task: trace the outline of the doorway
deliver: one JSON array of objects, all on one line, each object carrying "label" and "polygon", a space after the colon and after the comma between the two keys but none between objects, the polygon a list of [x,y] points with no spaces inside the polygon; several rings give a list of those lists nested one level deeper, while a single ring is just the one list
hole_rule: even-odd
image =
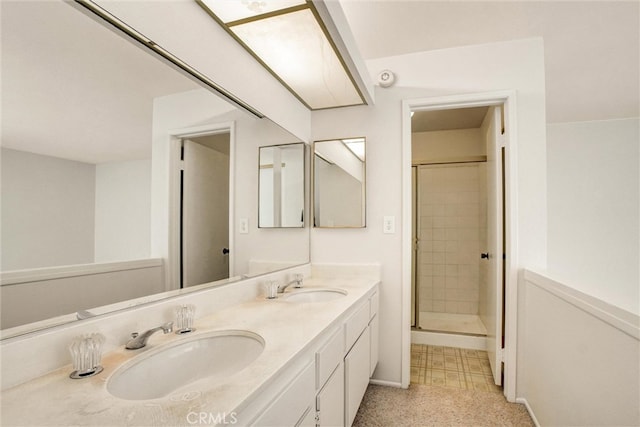
[{"label": "doorway", "polygon": [[180,251],[181,278],[180,287],[184,288],[229,278],[229,211],[230,133],[225,132],[183,139],[181,150],[181,238]]},{"label": "doorway", "polygon": [[216,281],[227,280],[234,275],[234,198],[235,126],[233,122],[225,122],[180,129],[170,133],[169,160],[169,248],[167,267],[167,290],[173,290]]},{"label": "doorway", "polygon": [[[403,334],[403,366],[402,387],[408,386],[412,335],[436,328],[421,321],[421,302],[427,305],[430,296],[432,309],[462,311],[476,311],[472,306],[477,301],[478,306],[476,314],[487,330],[486,338],[475,332],[463,334],[483,338],[490,357],[496,383],[501,383],[504,367],[504,392],[508,400],[515,401],[515,345],[516,269],[514,219],[515,182],[510,178],[515,175],[515,137],[508,131],[514,127],[515,104],[512,92],[500,92],[403,101],[403,205],[407,207],[403,219],[403,314],[407,326]],[[412,144],[411,113],[432,112],[447,112],[458,109],[474,109],[483,107],[483,133],[494,133],[493,146],[486,145],[487,153],[468,153],[462,156],[447,150],[453,146],[448,143],[437,162],[419,153],[419,148]],[[443,216],[435,223],[446,230],[435,237],[434,215],[431,219],[423,219],[419,225],[431,225],[431,247],[426,237],[422,242],[416,234],[415,212],[421,208],[431,209],[442,200],[456,201],[466,191],[476,193],[479,202],[483,187],[486,192],[487,208],[477,208],[479,214],[474,221],[468,213],[476,209],[468,204],[466,208],[444,205],[435,209],[463,212],[461,216]],[[433,182],[438,181],[437,176],[451,175],[453,180],[477,187],[455,190],[449,196],[433,187],[425,193],[442,193],[426,203],[414,201],[412,189],[419,181],[419,169]],[[431,289],[415,284],[414,273],[421,268],[431,274]],[[481,297],[483,284],[472,285],[468,279],[473,276],[484,277],[491,290]],[[467,225],[477,220],[478,230],[463,230],[464,239],[460,239],[460,229],[456,230],[452,225]],[[460,249],[460,242],[473,236],[477,247]],[[429,253],[421,257],[413,256],[422,243]],[[477,291],[464,295],[463,288],[477,286]],[[440,254],[433,258],[436,253],[432,244],[437,240]],[[483,179],[474,184],[468,178],[474,175]],[[429,337],[451,334],[432,331]],[[450,228],[448,236],[457,238],[447,243],[447,224]],[[465,178],[454,178],[462,170]],[[435,277],[444,293],[434,285]],[[423,344],[444,345],[438,342],[427,342]],[[435,261],[445,263],[435,268]],[[450,285],[449,291],[447,296],[447,277]]]},{"label": "doorway", "polygon": [[496,164],[502,146],[502,105],[440,110],[417,111],[412,118],[412,161],[416,176],[413,188],[415,212],[414,289],[415,318],[413,325],[412,344],[434,344],[488,351],[495,384],[502,385],[501,357],[503,338],[503,288],[502,265],[503,259],[502,164]]}]

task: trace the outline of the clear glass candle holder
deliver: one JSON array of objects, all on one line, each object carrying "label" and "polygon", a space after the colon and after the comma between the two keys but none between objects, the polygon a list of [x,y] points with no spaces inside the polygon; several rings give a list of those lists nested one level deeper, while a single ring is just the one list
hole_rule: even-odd
[{"label": "clear glass candle holder", "polygon": [[264,285],[267,299],[276,299],[277,297],[278,283],[276,280],[267,280]]},{"label": "clear glass candle holder", "polygon": [[196,330],[193,326],[195,314],[195,306],[192,304],[186,304],[181,306],[176,309],[176,334],[182,334],[192,332]]},{"label": "clear glass candle holder", "polygon": [[100,373],[103,369],[101,365],[102,348],[106,338],[102,334],[94,333],[95,334],[83,335],[75,338],[69,346],[74,371],[70,375],[71,378],[78,379],[89,377]]}]

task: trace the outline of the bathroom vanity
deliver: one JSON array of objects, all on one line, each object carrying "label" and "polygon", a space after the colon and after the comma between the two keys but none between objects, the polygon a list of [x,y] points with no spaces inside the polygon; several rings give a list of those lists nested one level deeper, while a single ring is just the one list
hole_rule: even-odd
[{"label": "bathroom vanity", "polygon": [[[378,279],[368,276],[322,277],[305,278],[303,289],[289,289],[274,300],[265,299],[259,282],[252,285],[256,291],[253,296],[201,317],[196,316],[196,331],[188,334],[154,334],[143,349],[127,350],[121,345],[105,353],[102,359],[103,372],[95,376],[77,380],[69,378],[70,365],[2,391],[2,423],[8,425],[140,425],[166,426],[189,425],[322,426],[351,425],[377,362],[378,352]],[[244,336],[262,346],[254,358],[238,370],[193,379],[159,397],[149,398],[144,392],[155,393],[160,385],[153,381],[180,374],[182,356],[165,350],[225,335]],[[130,367],[152,357],[164,362],[147,380],[136,380],[126,385],[131,394],[114,393],[113,382],[126,376]],[[217,348],[218,356],[211,355],[213,362],[241,358],[245,351],[230,342],[224,347],[239,354],[225,354],[226,350]],[[200,299],[216,299],[216,289],[201,293]],[[166,301],[164,312],[176,302]],[[157,318],[158,325],[168,319]],[[162,361],[164,354],[171,359]]]}]

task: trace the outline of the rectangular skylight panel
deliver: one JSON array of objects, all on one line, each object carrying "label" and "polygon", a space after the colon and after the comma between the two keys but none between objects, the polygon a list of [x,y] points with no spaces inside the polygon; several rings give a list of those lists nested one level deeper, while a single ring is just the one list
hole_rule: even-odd
[{"label": "rectangular skylight panel", "polygon": [[259,15],[272,12],[291,7],[306,4],[305,0],[199,0],[208,8],[221,20],[225,23],[227,23],[253,17]]},{"label": "rectangular skylight panel", "polygon": [[312,109],[317,109],[362,104],[362,99],[352,83],[343,66],[309,8],[283,15],[279,15],[234,26],[230,28],[240,39]]}]

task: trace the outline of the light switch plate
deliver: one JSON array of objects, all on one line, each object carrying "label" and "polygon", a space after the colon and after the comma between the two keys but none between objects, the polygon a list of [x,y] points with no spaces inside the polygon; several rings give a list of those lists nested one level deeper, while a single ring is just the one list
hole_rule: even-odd
[{"label": "light switch plate", "polygon": [[248,234],[249,230],[249,225],[248,218],[239,218],[239,233],[242,234]]},{"label": "light switch plate", "polygon": [[384,216],[383,221],[383,233],[388,234],[394,234],[395,232],[395,216]]}]

